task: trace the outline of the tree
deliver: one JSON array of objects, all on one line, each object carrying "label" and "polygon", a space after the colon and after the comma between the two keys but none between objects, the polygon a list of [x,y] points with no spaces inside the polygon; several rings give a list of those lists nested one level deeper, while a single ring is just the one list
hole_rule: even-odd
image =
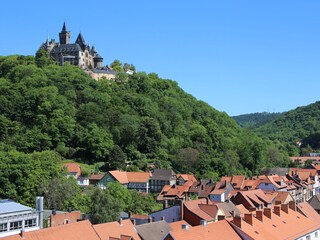
[{"label": "tree", "polygon": [[117,59],[113,61],[110,65],[110,66],[112,69],[113,70],[119,72],[123,72],[123,70],[121,62]]},{"label": "tree", "polygon": [[125,162],[127,158],[127,156],[126,155],[118,145],[114,145],[114,146],[110,153],[109,157],[109,161],[110,169],[123,169],[125,166]]}]

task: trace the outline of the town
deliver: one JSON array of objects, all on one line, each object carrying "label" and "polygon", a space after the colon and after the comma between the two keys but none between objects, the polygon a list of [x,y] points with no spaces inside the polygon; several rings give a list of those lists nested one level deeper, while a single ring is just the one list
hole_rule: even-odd
[{"label": "town", "polygon": [[[318,157],[293,157],[291,161],[297,161],[301,164],[307,160],[314,162],[306,168],[273,168],[265,169],[264,173],[258,176],[246,177],[242,175],[224,176],[217,182],[207,179],[196,179],[193,174],[177,174],[170,169],[154,169],[149,172],[128,172],[116,170],[85,177],[81,175],[81,169],[78,163],[65,163],[66,177],[75,178],[81,187],[94,186],[105,190],[110,182],[119,182],[124,188],[133,189],[143,194],[154,193],[158,194],[157,201],[162,203],[163,209],[144,215],[128,213],[122,213],[118,221],[98,224],[90,224],[90,218],[79,211],[71,211],[43,210],[43,197],[36,197],[36,210],[20,204],[9,199],[0,201],[0,237],[5,240],[26,239],[55,239],[123,239],[142,240],[163,239],[167,240],[210,239],[318,239],[320,232],[320,184],[319,180],[320,168]],[[48,227],[43,229],[43,223]]]}]

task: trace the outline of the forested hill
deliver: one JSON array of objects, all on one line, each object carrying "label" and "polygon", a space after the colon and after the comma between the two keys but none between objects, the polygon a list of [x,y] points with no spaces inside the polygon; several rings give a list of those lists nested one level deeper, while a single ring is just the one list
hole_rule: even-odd
[{"label": "forested hill", "polygon": [[219,175],[238,173],[256,173],[264,166],[282,166],[287,164],[287,156],[279,150],[272,142],[263,140],[252,133],[240,128],[231,117],[214,109],[205,103],[184,92],[175,81],[161,79],[155,74],[136,73],[126,78],[123,74],[115,81],[105,80],[95,81],[77,67],[66,65],[62,67],[43,59],[36,59],[31,56],[9,56],[0,58],[0,160],[5,154],[10,167],[10,157],[6,155],[8,151],[13,151],[17,154],[30,154],[47,150],[51,152],[59,153],[62,157],[92,164],[99,162],[106,162],[109,169],[125,169],[127,164],[131,165],[125,170],[146,170],[149,163],[160,167],[171,167],[178,172],[194,172],[200,177],[215,178]]},{"label": "forested hill", "polygon": [[278,118],[273,121],[269,122],[258,127],[254,129],[260,135],[267,138],[274,140],[279,140],[293,145],[297,142],[302,141],[302,147],[308,147],[309,151],[316,150],[320,150],[320,102],[316,102],[306,106],[296,108],[295,110],[288,111]]},{"label": "forested hill", "polygon": [[245,114],[237,116],[233,116],[233,119],[237,122],[239,126],[246,128],[250,128],[256,126],[258,126],[262,124],[273,120],[282,115],[282,113],[275,113],[263,112],[261,113],[257,113]]}]

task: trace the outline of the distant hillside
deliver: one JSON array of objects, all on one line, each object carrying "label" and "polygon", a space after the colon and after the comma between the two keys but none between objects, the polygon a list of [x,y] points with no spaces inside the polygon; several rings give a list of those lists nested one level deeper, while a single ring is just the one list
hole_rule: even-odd
[{"label": "distant hillside", "polygon": [[237,123],[240,126],[244,128],[250,128],[273,120],[282,115],[284,113],[275,113],[261,112],[263,113],[259,113],[245,114],[237,116],[233,116],[233,118]]},{"label": "distant hillside", "polygon": [[302,141],[302,148],[308,145],[314,150],[319,149],[320,141],[320,102],[316,102],[306,106],[300,107],[285,113],[274,120],[266,123],[254,129],[259,135],[273,140],[279,140],[287,143],[294,144],[297,142]]}]

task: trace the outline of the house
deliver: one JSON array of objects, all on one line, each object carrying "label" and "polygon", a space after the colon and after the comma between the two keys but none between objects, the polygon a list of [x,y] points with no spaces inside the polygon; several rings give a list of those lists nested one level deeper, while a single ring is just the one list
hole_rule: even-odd
[{"label": "house", "polygon": [[150,188],[151,192],[160,192],[166,184],[171,186],[175,184],[177,179],[176,175],[173,170],[169,169],[155,169],[152,174],[152,176],[150,179]]},{"label": "house", "polygon": [[105,173],[105,174],[100,180],[97,184],[100,188],[105,189],[108,183],[113,182],[118,182],[125,187],[129,189],[134,189],[140,192],[147,192],[147,194],[150,190],[149,184],[149,180],[151,176],[150,172],[128,172],[116,170],[112,171],[110,171]]},{"label": "house", "polygon": [[310,160],[314,164],[320,163],[320,156],[292,156],[294,157],[290,157],[291,162],[294,163],[296,163],[294,162],[301,164],[299,165],[304,165],[306,161]]},{"label": "house", "polygon": [[201,225],[195,226],[191,226],[183,222],[180,226],[178,225],[173,225],[173,230],[168,233],[163,240],[210,240],[214,239],[225,240],[231,240],[253,239],[251,238],[242,238],[246,235],[243,232],[241,235],[240,231],[236,231],[227,220],[220,220],[222,221],[212,223],[208,223],[204,221],[201,222]]},{"label": "house", "polygon": [[9,199],[0,200],[0,238],[3,237],[17,234],[21,232],[22,229],[25,232],[33,231],[42,228],[43,214],[43,197],[36,197],[36,210],[29,207],[13,201]]},{"label": "house", "polygon": [[94,174],[89,177],[89,185],[93,185],[94,186],[98,185],[99,181],[105,176],[104,172],[103,174]]},{"label": "house", "polygon": [[42,229],[28,232],[26,231],[20,230],[20,234],[18,234],[7,237],[2,238],[2,240],[67,240],[101,240],[98,234],[88,220],[84,220],[86,221],[82,221],[74,223],[62,225],[55,227]]},{"label": "house", "polygon": [[240,191],[237,194],[231,198],[231,200],[235,205],[239,205],[240,204],[250,211],[253,211],[257,209],[261,209],[265,207],[269,207],[272,205],[272,201],[273,199],[269,196],[268,196],[260,189],[254,189],[256,190]]},{"label": "house", "polygon": [[49,216],[48,221],[48,227],[54,227],[63,225],[77,222],[81,220],[81,212],[79,211],[68,212],[62,213],[57,213],[53,211],[53,214]]},{"label": "house", "polygon": [[141,240],[162,240],[172,229],[166,221],[160,221],[156,222],[152,222],[136,226],[136,230],[137,232],[141,238]]},{"label": "house", "polygon": [[215,203],[207,199],[197,199],[199,200],[187,201],[183,202],[183,219],[191,225],[194,226],[199,225],[202,220],[204,220],[208,222],[218,221],[221,217],[224,218],[224,212],[220,209],[218,207]]},{"label": "house", "polygon": [[86,187],[90,185],[90,180],[89,176],[84,176],[82,175],[78,177],[77,180],[77,184],[81,187]]},{"label": "house", "polygon": [[66,167],[67,171],[67,177],[73,176],[76,180],[81,174],[81,169],[79,164],[77,163],[66,163],[65,162],[64,167]]},{"label": "house", "polygon": [[129,220],[123,220],[121,219],[118,221],[93,225],[93,229],[96,231],[99,236],[101,240],[141,240],[141,239],[137,233],[134,224]]},{"label": "house", "polygon": [[182,199],[186,200],[188,197],[188,193],[190,186],[186,185],[175,185],[175,184],[171,186],[169,185],[165,185],[159,194],[157,198],[157,202],[158,201],[168,200],[171,204],[172,203],[177,199]]},{"label": "house", "polygon": [[182,201],[179,201],[178,203],[170,207],[167,207],[161,210],[154,212],[150,213],[149,216],[152,220],[154,222],[164,220],[168,223],[179,221],[182,219]]},{"label": "house", "polygon": [[177,174],[177,180],[176,184],[180,186],[187,185],[190,187],[191,186],[196,182],[197,182],[197,180],[193,174]]},{"label": "house", "polygon": [[264,193],[272,199],[273,204],[279,203],[282,204],[286,204],[292,201],[296,201],[295,200],[289,192],[281,191],[264,191]]},{"label": "house", "polygon": [[225,201],[229,198],[229,194],[232,189],[233,191],[233,188],[231,184],[226,179],[225,181],[221,181],[216,183],[214,190],[209,194],[209,199],[213,201],[219,202],[223,202]]},{"label": "house", "polygon": [[207,198],[212,191],[214,190],[215,184],[212,179],[207,179],[209,180],[201,180],[197,182],[193,183],[194,184],[190,187],[189,192],[190,195],[195,195],[199,197],[200,198]]}]

